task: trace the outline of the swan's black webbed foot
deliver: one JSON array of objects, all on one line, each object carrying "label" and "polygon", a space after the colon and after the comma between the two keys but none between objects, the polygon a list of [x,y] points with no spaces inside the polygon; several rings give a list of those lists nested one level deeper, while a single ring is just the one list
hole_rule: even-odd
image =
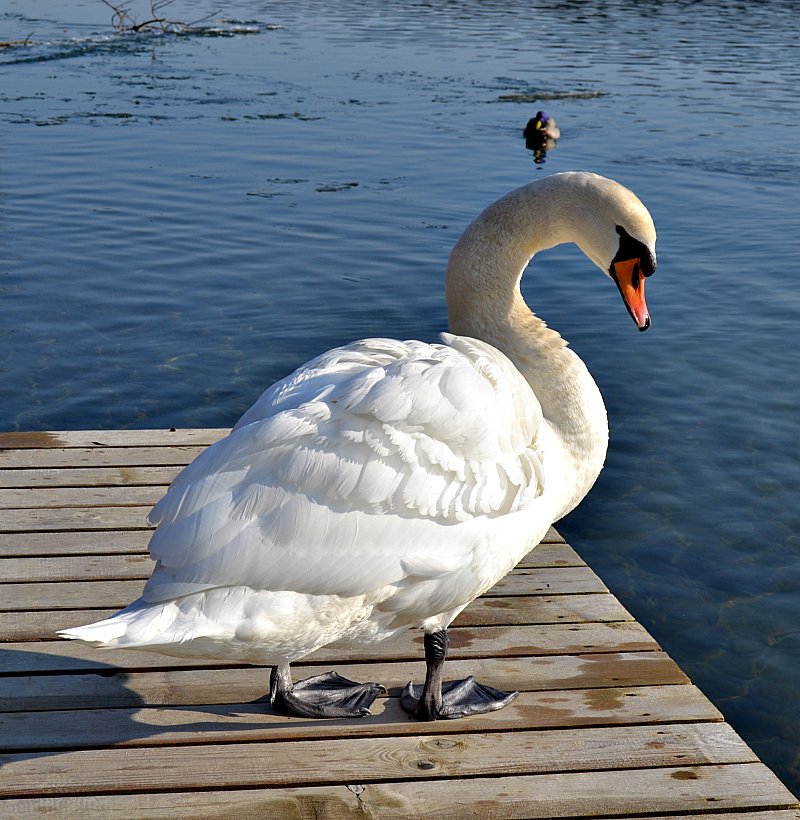
[{"label": "swan's black webbed foot", "polygon": [[446,629],[433,633],[425,633],[426,679],[424,686],[417,686],[410,682],[403,690],[400,700],[402,708],[411,715],[421,720],[453,719],[497,710],[504,707],[517,696],[518,692],[508,693],[477,682],[473,676],[460,681],[442,682],[442,672],[449,642]]},{"label": "swan's black webbed foot", "polygon": [[288,666],[272,668],[270,694],[270,703],[276,711],[292,715],[315,718],[339,718],[362,717],[369,715],[369,708],[377,696],[386,691],[382,685],[370,682],[358,683],[345,678],[331,671],[293,684]]},{"label": "swan's black webbed foot", "polygon": [[401,696],[401,705],[406,712],[421,720],[452,719],[493,711],[503,708],[517,696],[518,692],[505,692],[479,682],[472,676],[462,680],[445,682],[441,688],[441,704],[427,703],[424,697],[424,687],[410,683],[404,689]]}]

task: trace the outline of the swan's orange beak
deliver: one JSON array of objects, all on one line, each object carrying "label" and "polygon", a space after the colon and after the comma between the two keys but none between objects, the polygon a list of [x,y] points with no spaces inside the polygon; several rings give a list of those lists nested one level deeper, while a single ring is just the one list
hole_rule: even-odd
[{"label": "swan's orange beak", "polygon": [[632,259],[614,262],[612,266],[613,277],[617,284],[629,313],[636,323],[639,330],[644,331],[650,327],[650,318],[644,295],[644,277],[641,271],[641,261],[637,258]]}]

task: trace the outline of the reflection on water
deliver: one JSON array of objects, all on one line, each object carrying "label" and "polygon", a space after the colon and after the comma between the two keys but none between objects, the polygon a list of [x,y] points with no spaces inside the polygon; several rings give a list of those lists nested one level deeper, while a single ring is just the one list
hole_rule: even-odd
[{"label": "reflection on water", "polygon": [[[43,0],[7,0],[0,15],[5,39],[31,39],[0,51],[0,226],[2,310],[0,364],[3,429],[230,425],[266,385],[322,350],[370,334],[431,339],[446,325],[441,279],[449,250],[465,225],[488,203],[534,176],[569,169],[595,170],[632,187],[651,209],[659,230],[659,271],[647,285],[654,328],[636,335],[607,281],[591,275],[578,251],[563,247],[544,253],[522,285],[527,299],[586,361],[605,395],[613,434],[607,466],[588,500],[561,526],[591,564],[789,785],[800,791],[796,702],[800,665],[800,430],[797,423],[800,303],[794,268],[798,255],[798,65],[793,50],[796,4],[774,0],[741,3],[629,2],[554,3],[532,15],[522,1],[415,5],[234,0],[190,35],[117,35],[97,0],[54,5]],[[521,145],[525,122],[542,107],[557,120],[564,137],[537,158]],[[215,10],[210,1],[171,4],[170,16],[192,22]]]},{"label": "reflection on water", "polygon": [[534,162],[538,167],[542,167],[546,160],[547,152],[554,149],[557,144],[556,140],[550,139],[538,140],[540,139],[526,139],[525,144],[526,149],[532,152]]}]

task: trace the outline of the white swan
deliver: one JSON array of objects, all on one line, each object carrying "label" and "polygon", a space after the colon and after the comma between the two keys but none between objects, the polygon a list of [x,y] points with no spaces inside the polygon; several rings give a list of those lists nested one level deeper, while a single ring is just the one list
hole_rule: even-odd
[{"label": "white swan", "polygon": [[464,607],[503,577],[558,519],[575,507],[596,480],[606,455],[608,430],[603,398],[582,361],[526,306],[519,289],[520,276],[536,251],[572,241],[616,283],[640,331],[649,327],[643,280],[655,269],[655,231],[650,215],[633,193],[615,182],[590,173],[570,172],[547,177],[517,189],[486,209],[467,229],[451,253],[446,281],[450,331],[440,344],[370,338],[322,354],[267,390],[239,421],[231,434],[206,450],[178,476],[149,517],[157,527],[149,546],[157,565],[140,599],[107,620],[58,633],[94,644],[272,665],[271,700],[276,709],[313,717],[362,716],[382,688],[375,683],[358,684],[331,673],[292,684],[288,665],[334,640],[358,644],[383,639],[409,627],[423,627],[427,670],[424,687],[407,686],[402,698],[403,708],[421,718],[453,717],[500,708],[515,696],[468,680],[441,686],[449,624]]}]

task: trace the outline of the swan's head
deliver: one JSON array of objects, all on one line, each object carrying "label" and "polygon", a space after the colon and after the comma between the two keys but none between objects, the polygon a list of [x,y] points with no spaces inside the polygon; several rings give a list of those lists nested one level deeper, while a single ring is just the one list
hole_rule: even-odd
[{"label": "swan's head", "polygon": [[656,261],[654,245],[649,245],[633,236],[621,225],[617,225],[616,230],[619,236],[619,243],[617,251],[608,269],[604,270],[616,283],[629,313],[636,323],[639,330],[644,331],[649,328],[651,321],[644,294],[644,279],[655,273]]},{"label": "swan's head", "polygon": [[589,259],[617,284],[627,309],[640,330],[646,330],[651,322],[644,295],[644,280],[654,272],[656,265],[656,233],[650,214],[635,194],[617,182],[588,172],[564,172],[538,179],[511,192],[488,207],[469,225],[450,254],[445,285],[450,329],[455,333],[486,338],[487,327],[503,324],[509,317],[527,309],[520,290],[520,280],[533,256],[540,251],[565,243],[575,243]]},{"label": "swan's head", "polygon": [[574,210],[579,248],[617,285],[627,309],[640,331],[647,330],[650,325],[650,317],[645,299],[644,280],[655,272],[656,264],[656,232],[650,213],[634,193],[615,181],[589,173],[569,173],[555,176],[571,177],[569,183],[579,194]]}]

